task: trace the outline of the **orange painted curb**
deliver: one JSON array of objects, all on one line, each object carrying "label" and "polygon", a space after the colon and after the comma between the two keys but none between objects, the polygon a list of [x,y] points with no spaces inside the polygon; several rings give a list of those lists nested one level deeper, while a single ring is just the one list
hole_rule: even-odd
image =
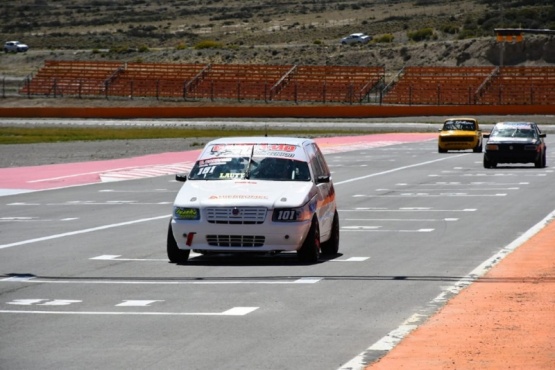
[{"label": "orange painted curb", "polygon": [[550,224],[510,254],[484,276],[472,284],[451,300],[442,310],[413,332],[383,358],[365,370],[396,369],[432,370],[535,369],[555,369],[555,223],[552,219]]},{"label": "orange painted curb", "polygon": [[555,105],[548,105],[536,106],[530,105],[522,106],[504,105],[490,106],[478,105],[456,106],[377,106],[363,105],[341,106],[326,105],[320,106],[295,106],[226,106],[142,107],[45,107],[0,107],[0,117],[41,118],[237,118],[241,117],[262,118],[357,118],[382,117],[435,116],[473,115],[524,115],[541,114],[548,115],[555,114]]}]

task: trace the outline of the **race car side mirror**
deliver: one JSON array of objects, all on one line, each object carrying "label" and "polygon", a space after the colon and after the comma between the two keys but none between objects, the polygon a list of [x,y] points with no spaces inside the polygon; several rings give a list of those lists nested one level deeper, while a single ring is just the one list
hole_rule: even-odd
[{"label": "race car side mirror", "polygon": [[187,178],[187,174],[185,173],[179,173],[181,174],[176,174],[175,179],[177,180],[175,181],[182,182],[186,182]]},{"label": "race car side mirror", "polygon": [[328,175],[324,175],[326,176],[318,176],[317,179],[317,183],[329,183],[330,181],[330,176]]}]

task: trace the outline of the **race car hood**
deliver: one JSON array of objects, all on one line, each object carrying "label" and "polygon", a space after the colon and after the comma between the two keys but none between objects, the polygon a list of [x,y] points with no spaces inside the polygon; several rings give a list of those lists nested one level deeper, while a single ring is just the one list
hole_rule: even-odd
[{"label": "race car hood", "polygon": [[282,207],[297,207],[303,205],[316,194],[316,189],[313,183],[309,181],[271,181],[249,180],[218,180],[214,181],[198,180],[187,180],[180,190],[173,205],[201,208],[205,207],[248,206],[260,206],[269,208]]}]

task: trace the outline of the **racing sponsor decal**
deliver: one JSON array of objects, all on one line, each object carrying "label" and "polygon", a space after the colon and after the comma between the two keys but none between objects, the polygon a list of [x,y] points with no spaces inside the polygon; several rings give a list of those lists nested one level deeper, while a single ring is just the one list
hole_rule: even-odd
[{"label": "racing sponsor decal", "polygon": [[268,196],[264,195],[255,195],[247,194],[245,195],[237,194],[235,195],[212,195],[208,198],[211,200],[220,199],[268,199]]},{"label": "racing sponsor decal", "polygon": [[205,152],[205,155],[210,155],[214,157],[226,157],[251,156],[253,144],[217,144],[211,146],[209,150]]},{"label": "racing sponsor decal", "polygon": [[[251,155],[259,157],[279,157],[296,158],[294,157],[305,158],[304,154],[299,146],[288,144],[262,144],[247,143],[243,144],[219,144],[213,145],[203,153],[199,161],[199,165],[207,165],[212,164],[208,161],[216,161],[234,157],[250,157]],[[221,164],[223,162],[214,162],[217,164]]]},{"label": "racing sponsor decal", "polygon": [[218,165],[227,163],[231,159],[227,158],[211,158],[209,159],[203,159],[198,161],[199,166],[201,166]]},{"label": "racing sponsor decal", "polygon": [[219,179],[242,179],[245,177],[245,173],[220,173]]},{"label": "racing sponsor decal", "polygon": [[284,144],[261,144],[259,145],[255,145],[253,156],[276,157],[285,157],[289,158],[302,157],[302,151],[298,150],[300,148],[294,145]]}]

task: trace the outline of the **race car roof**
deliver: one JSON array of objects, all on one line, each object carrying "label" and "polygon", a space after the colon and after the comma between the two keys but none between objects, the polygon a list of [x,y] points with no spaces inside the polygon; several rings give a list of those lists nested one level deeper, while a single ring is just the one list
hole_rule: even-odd
[{"label": "race car roof", "polygon": [[203,160],[212,158],[233,157],[248,157],[252,156],[259,157],[276,157],[287,158],[304,161],[308,160],[307,155],[302,147],[306,143],[313,143],[313,140],[304,138],[284,137],[232,137],[218,139],[208,142],[198,159]]}]

